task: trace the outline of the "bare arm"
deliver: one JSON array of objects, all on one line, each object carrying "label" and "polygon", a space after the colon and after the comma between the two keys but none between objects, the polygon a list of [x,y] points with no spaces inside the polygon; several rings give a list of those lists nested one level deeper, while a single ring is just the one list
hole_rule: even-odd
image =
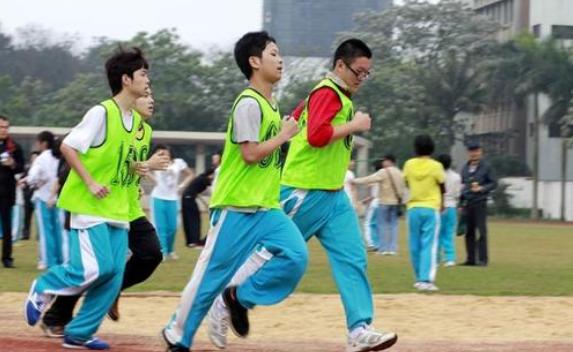
[{"label": "bare arm", "polygon": [[298,127],[297,123],[292,117],[283,122],[281,130],[278,135],[271,139],[261,143],[251,142],[245,142],[240,144],[240,149],[243,160],[249,165],[257,163],[269,155],[292,137],[298,133]]},{"label": "bare arm", "polygon": [[181,192],[192,182],[195,177],[195,173],[188,167],[186,169],[182,170],[181,175],[185,177],[178,187],[179,192]]}]

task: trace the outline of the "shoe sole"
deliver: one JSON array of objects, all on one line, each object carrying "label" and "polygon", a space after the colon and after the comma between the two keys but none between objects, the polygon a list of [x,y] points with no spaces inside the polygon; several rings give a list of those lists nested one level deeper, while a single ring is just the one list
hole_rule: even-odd
[{"label": "shoe sole", "polygon": [[[160,337],[166,349],[166,352],[170,352],[172,347],[176,346],[176,344],[171,343],[167,337],[165,332],[167,328],[163,328],[160,333]],[[188,352],[191,349],[187,349]],[[180,347],[183,348],[185,347]]]},{"label": "shoe sole", "polygon": [[24,318],[26,322],[29,326],[35,326],[41,318],[41,311],[40,313],[40,317],[36,321],[32,323],[28,315],[28,306],[29,302],[33,307],[34,305],[33,301],[30,298],[35,290],[36,283],[35,279],[31,286],[26,300],[24,304]]},{"label": "shoe sole", "polygon": [[367,350],[363,350],[362,352],[376,351],[380,351],[385,350],[393,346],[398,340],[398,335],[396,335],[391,339],[386,341],[372,348]]},{"label": "shoe sole", "polygon": [[62,347],[67,349],[86,350],[109,350],[112,348],[110,347],[99,349],[91,348],[84,345],[78,345],[72,344],[64,343],[63,342]]},{"label": "shoe sole", "polygon": [[92,349],[88,347],[81,345],[73,345],[65,343],[64,344],[63,342],[62,347],[68,349],[86,350],[95,350],[97,349]]},{"label": "shoe sole", "polygon": [[168,352],[170,347],[171,342],[168,339],[165,332],[166,328],[162,329],[159,335],[164,346],[165,346],[167,350]]}]

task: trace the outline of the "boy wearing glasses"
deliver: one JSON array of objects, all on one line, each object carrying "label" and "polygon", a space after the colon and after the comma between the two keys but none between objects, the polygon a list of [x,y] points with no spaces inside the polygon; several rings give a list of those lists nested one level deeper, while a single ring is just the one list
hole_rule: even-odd
[{"label": "boy wearing glasses", "polygon": [[[350,39],[340,44],[334,54],[332,71],[316,85],[309,95],[295,110],[293,115],[298,121],[300,132],[292,139],[281,181],[281,207],[294,222],[307,241],[315,234],[327,252],[337,286],[340,292],[345,310],[348,330],[347,352],[381,351],[397,343],[397,335],[392,332],[377,331],[372,328],[373,312],[372,294],[367,275],[367,259],[360,232],[357,216],[343,187],[345,174],[351,159],[353,134],[370,130],[371,119],[368,114],[354,111],[351,97],[368,77],[371,64],[372,52],[362,40]],[[226,322],[210,312],[209,336],[221,349],[225,344]],[[255,264],[256,252],[243,266],[235,276],[234,280],[242,280]]]}]

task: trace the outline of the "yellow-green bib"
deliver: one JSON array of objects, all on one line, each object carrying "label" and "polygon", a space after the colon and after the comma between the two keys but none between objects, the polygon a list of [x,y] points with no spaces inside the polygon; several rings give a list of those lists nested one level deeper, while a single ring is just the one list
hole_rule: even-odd
[{"label": "yellow-green bib", "polygon": [[326,78],[321,81],[312,91],[307,99],[306,104],[299,119],[300,132],[292,139],[283,172],[281,184],[292,187],[304,189],[331,190],[341,189],[344,184],[345,175],[351,158],[353,139],[351,135],[320,148],[314,147],[308,142],[308,103],[313,93],[320,88],[327,87],[333,90],[341,100],[342,107],[331,122],[333,126],[343,125],[353,119],[353,104],[350,98],[330,79]]},{"label": "yellow-green bib", "polygon": [[281,124],[281,117],[278,108],[273,106],[266,98],[253,89],[247,88],[236,99],[229,119],[225,144],[220,170],[215,189],[210,205],[211,208],[236,207],[280,208],[279,202],[280,184],[280,162],[278,149],[256,164],[248,165],[243,159],[240,149],[240,145],[233,141],[233,118],[236,105],[242,98],[253,98],[258,102],[261,112],[261,123],[259,137],[261,143],[274,137],[278,134]]},{"label": "yellow-green bib", "polygon": [[114,100],[110,99],[100,103],[106,109],[106,134],[104,142],[100,145],[92,147],[84,154],[79,154],[80,160],[95,182],[108,188],[110,192],[104,199],[98,199],[93,195],[77,173],[72,169],[64,185],[57,206],[75,214],[98,216],[119,221],[129,221],[129,186],[134,182],[136,177],[130,166],[131,162],[134,158],[135,151],[133,143],[141,118],[136,112],[132,110],[133,118],[132,130],[127,130],[123,123],[121,110]]}]

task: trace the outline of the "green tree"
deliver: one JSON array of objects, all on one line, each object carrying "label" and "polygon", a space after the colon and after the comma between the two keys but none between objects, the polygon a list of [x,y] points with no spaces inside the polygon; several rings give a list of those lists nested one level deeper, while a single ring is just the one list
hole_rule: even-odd
[{"label": "green tree", "polygon": [[[407,124],[415,124],[415,130],[431,132],[442,150],[451,147],[464,126],[458,118],[459,112],[473,112],[480,109],[485,102],[484,75],[484,68],[482,64],[493,52],[498,43],[492,38],[499,25],[483,17],[476,15],[472,10],[453,0],[445,0],[435,4],[417,0],[406,0],[403,6],[396,6],[383,12],[363,14],[357,18],[358,27],[351,33],[346,33],[342,37],[353,36],[366,40],[374,50],[374,74],[397,85],[389,90],[405,98],[392,101],[384,101],[384,105],[371,100],[368,104],[374,110],[386,114],[404,110],[394,105],[403,104],[414,109],[406,116],[379,117],[395,123],[404,118]],[[388,90],[373,93],[382,103],[382,93],[388,93]],[[386,129],[396,128],[391,125],[385,124]],[[400,92],[407,89],[411,92]],[[381,84],[376,82],[372,86]]]}]

